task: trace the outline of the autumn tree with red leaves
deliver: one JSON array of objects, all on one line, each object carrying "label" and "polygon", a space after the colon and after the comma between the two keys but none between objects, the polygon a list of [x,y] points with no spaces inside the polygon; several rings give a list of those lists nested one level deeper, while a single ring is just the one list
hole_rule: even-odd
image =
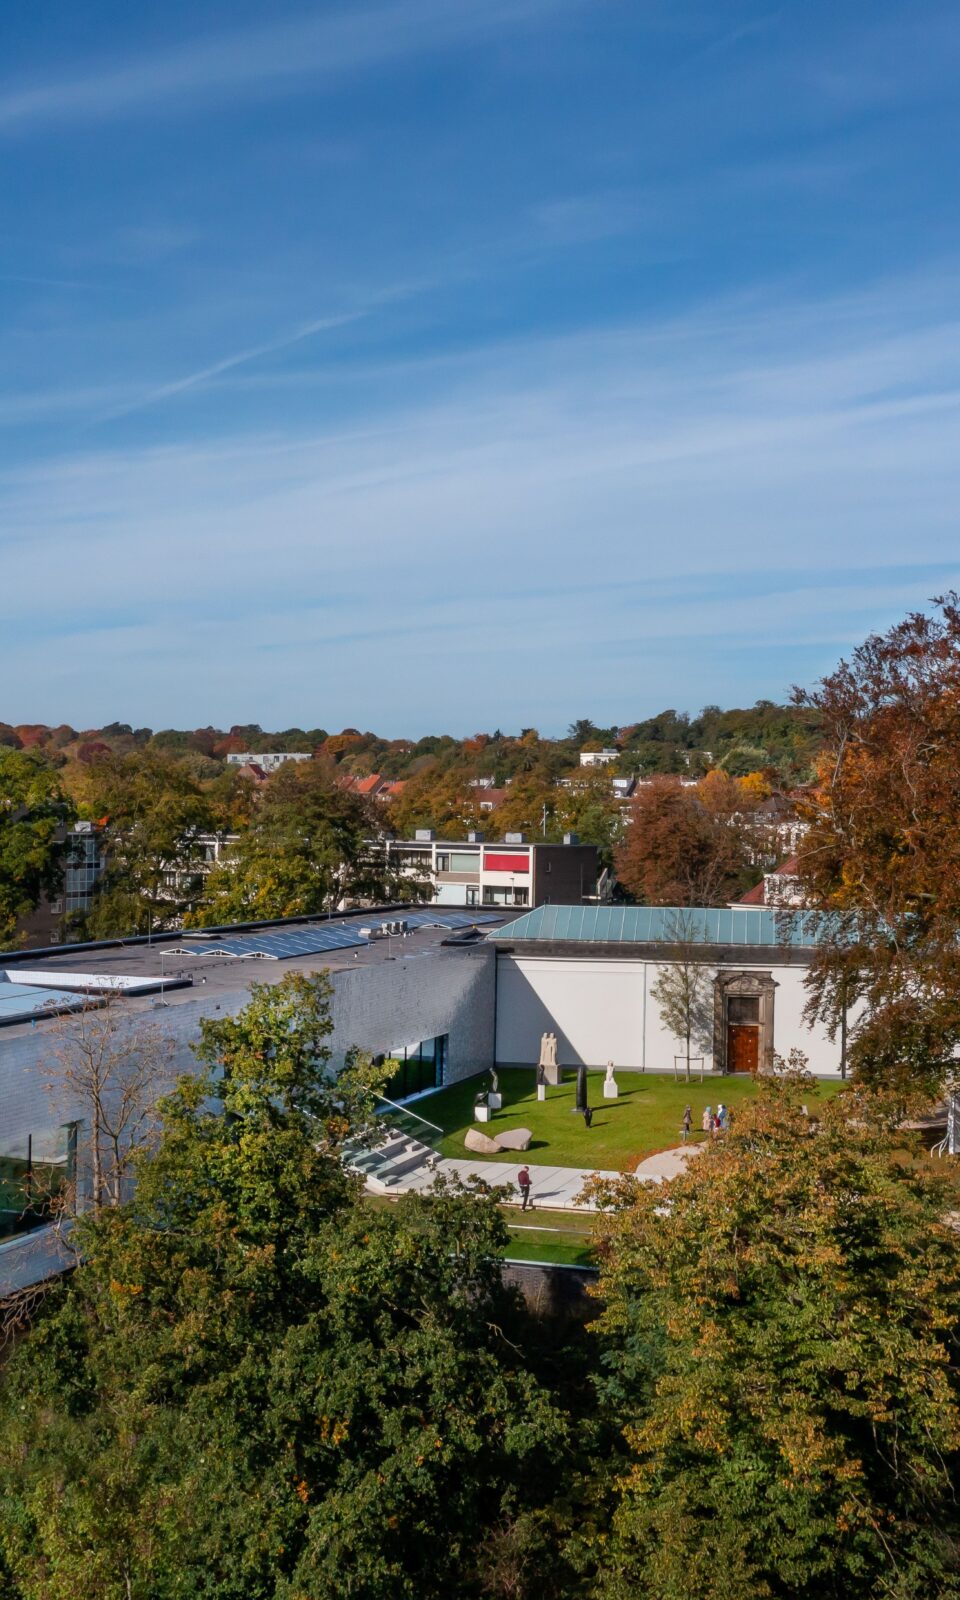
[{"label": "autumn tree with red leaves", "polygon": [[842,913],[830,924],[811,971],[809,1012],[838,1028],[849,1015],[849,1060],[859,1074],[903,1085],[936,1086],[960,1040],[960,596],[954,593],[935,599],[936,614],[914,613],[882,635],[873,635],[811,693],[796,691],[796,704],[816,710],[827,740],[817,766],[817,781],[801,810],[809,825],[798,872],[808,901]]},{"label": "autumn tree with red leaves", "polygon": [[678,778],[662,776],[641,787],[632,805],[631,822],[617,856],[616,869],[621,885],[643,903],[673,906],[721,906],[742,893],[759,876],[752,863],[756,853],[748,816],[756,803],[735,781],[715,772],[697,786],[684,786]]}]

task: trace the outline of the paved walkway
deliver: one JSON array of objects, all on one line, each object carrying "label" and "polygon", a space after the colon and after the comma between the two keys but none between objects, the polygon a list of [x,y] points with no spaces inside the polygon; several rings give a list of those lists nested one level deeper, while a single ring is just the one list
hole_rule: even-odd
[{"label": "paved walkway", "polygon": [[[509,1162],[481,1161],[470,1158],[433,1158],[430,1166],[420,1166],[399,1174],[391,1180],[388,1190],[374,1180],[368,1185],[378,1193],[388,1192],[392,1194],[428,1191],[438,1175],[457,1176],[464,1182],[479,1177],[491,1185],[506,1185],[510,1191],[505,1203],[520,1206],[522,1202],[516,1183],[516,1175],[523,1163],[522,1156]],[[594,1170],[529,1163],[532,1182],[531,1198],[534,1206],[542,1209],[595,1211],[594,1201],[580,1201],[580,1196],[589,1178],[594,1177],[616,1181],[625,1175],[619,1171],[598,1169]],[[648,1158],[637,1167],[635,1175],[644,1182],[657,1183],[677,1176],[702,1147],[693,1144],[662,1152]]]},{"label": "paved walkway", "polygon": [[656,1153],[638,1164],[634,1175],[645,1181],[661,1182],[671,1179],[682,1173],[690,1160],[702,1153],[705,1143],[689,1143]]},{"label": "paved walkway", "polygon": [[[615,1180],[623,1176],[620,1172],[600,1170],[594,1173],[586,1169],[531,1164],[529,1168],[532,1182],[531,1199],[535,1207],[558,1210],[573,1209],[591,1211],[597,1209],[593,1202],[579,1204],[578,1198],[590,1176]],[[520,1205],[522,1201],[516,1186],[517,1173],[523,1164],[521,1159],[506,1163],[492,1162],[478,1162],[460,1158],[447,1158],[437,1161],[437,1172],[456,1173],[464,1181],[473,1176],[478,1176],[488,1183],[508,1185],[511,1192],[506,1203]]]}]

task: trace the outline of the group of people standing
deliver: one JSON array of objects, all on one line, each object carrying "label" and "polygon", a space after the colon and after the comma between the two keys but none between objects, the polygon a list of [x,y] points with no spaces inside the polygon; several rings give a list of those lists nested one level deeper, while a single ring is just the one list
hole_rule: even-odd
[{"label": "group of people standing", "polygon": [[[730,1125],[731,1115],[728,1107],[721,1101],[715,1110],[708,1104],[704,1109],[701,1120],[702,1131],[714,1137],[726,1132]],[[693,1119],[692,1106],[687,1104],[684,1110],[681,1129],[683,1142],[687,1141],[691,1131]]]}]

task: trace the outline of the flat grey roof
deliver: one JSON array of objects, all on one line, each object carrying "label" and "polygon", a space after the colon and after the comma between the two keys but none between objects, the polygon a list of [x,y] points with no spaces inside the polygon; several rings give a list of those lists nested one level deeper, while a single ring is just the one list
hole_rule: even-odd
[{"label": "flat grey roof", "polygon": [[[172,1007],[195,999],[199,987],[210,997],[233,995],[255,982],[278,983],[287,972],[340,971],[390,960],[431,956],[457,959],[470,952],[489,948],[482,939],[444,947],[446,941],[460,939],[474,919],[458,907],[379,907],[339,918],[311,918],[277,924],[246,925],[235,930],[184,930],[143,939],[0,954],[0,975],[7,973],[11,985],[18,983],[18,965],[30,971],[33,989],[41,972],[45,983],[56,985],[58,972],[95,978],[116,977],[139,980],[141,991],[121,994],[123,1009],[135,1012],[153,1010],[159,1002]],[[357,932],[357,944],[293,953],[299,940],[285,941],[291,953],[282,957],[258,953],[256,947],[281,934],[339,927]],[[385,920],[408,920],[411,930],[405,935],[359,940],[359,929],[374,926]],[[12,1021],[0,1029],[0,1045],[35,1027],[49,1027],[53,1018],[44,1013],[19,1022]],[[458,927],[438,925],[433,913],[457,919]],[[235,946],[238,953],[220,956],[212,951],[227,944]],[[68,999],[76,1001],[77,989],[74,981]],[[256,927],[264,928],[264,938],[257,936]],[[0,996],[7,986],[0,976]],[[503,921],[512,913],[505,909]]]}]

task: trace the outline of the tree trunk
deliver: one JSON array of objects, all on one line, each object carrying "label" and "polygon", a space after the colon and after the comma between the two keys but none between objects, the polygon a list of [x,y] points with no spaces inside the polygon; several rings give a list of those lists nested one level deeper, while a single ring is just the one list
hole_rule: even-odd
[{"label": "tree trunk", "polygon": [[94,1103],[90,1131],[92,1178],[92,1197],[94,1216],[99,1216],[102,1210],[103,1194],[103,1180],[101,1146],[101,1127],[99,1109]]}]

